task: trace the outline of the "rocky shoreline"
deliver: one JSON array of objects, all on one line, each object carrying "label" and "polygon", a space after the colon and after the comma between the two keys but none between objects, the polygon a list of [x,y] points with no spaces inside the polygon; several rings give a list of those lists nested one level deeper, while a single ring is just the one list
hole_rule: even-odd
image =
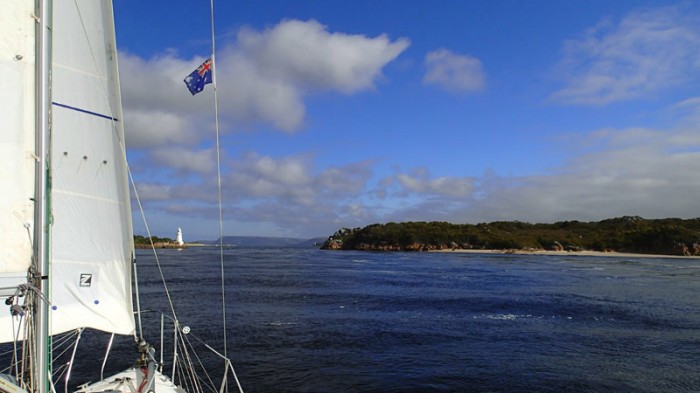
[{"label": "rocky shoreline", "polygon": [[450,253],[451,252],[460,253],[483,254],[504,254],[527,255],[540,255],[563,256],[582,256],[605,257],[630,258],[663,258],[700,259],[700,255],[670,255],[650,254],[630,253],[611,251],[558,251],[536,250],[516,250],[512,249],[500,250],[492,249],[476,250],[456,249],[458,250],[444,249],[431,251],[432,252]]},{"label": "rocky shoreline", "polygon": [[[634,256],[663,257],[693,257],[700,258],[700,244],[694,244],[694,248],[690,249],[684,244],[680,243],[673,250],[673,254],[651,254],[620,252],[610,249],[602,251],[596,250],[589,250],[578,247],[566,247],[555,241],[549,249],[537,248],[527,248],[517,249],[513,248],[505,249],[479,249],[473,248],[468,245],[461,245],[453,242],[450,244],[439,244],[411,243],[403,245],[384,243],[375,244],[361,243],[356,245],[351,249],[361,251],[386,251],[409,252],[454,252],[477,253],[522,254],[559,255],[583,255],[606,256]],[[320,249],[327,250],[344,250],[343,243],[341,240],[328,239]]]}]

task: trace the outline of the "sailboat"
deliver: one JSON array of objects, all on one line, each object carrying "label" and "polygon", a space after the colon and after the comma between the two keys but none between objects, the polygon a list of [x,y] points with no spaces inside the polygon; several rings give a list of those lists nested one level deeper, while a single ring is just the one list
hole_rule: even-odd
[{"label": "sailboat", "polygon": [[[132,296],[135,271],[130,199],[112,5],[110,0],[38,1],[3,1],[0,20],[0,116],[3,125],[0,135],[0,179],[3,183],[0,205],[0,342],[11,349],[9,368],[0,368],[0,392],[54,392],[67,389],[74,358],[60,367],[63,380],[59,380],[58,367],[52,363],[58,341],[55,336],[68,332],[79,339],[83,329],[94,329],[112,334],[133,336],[138,351],[133,366],[118,374],[78,388],[81,392],[111,391],[132,392],[183,392],[185,384],[190,391],[201,391],[199,382],[184,383],[162,373],[162,361],[155,360],[155,349],[145,341],[139,321],[138,299]],[[171,318],[176,344],[186,332],[177,319]],[[230,363],[227,359],[221,390],[225,385]],[[175,356],[187,356],[183,347]]]}]

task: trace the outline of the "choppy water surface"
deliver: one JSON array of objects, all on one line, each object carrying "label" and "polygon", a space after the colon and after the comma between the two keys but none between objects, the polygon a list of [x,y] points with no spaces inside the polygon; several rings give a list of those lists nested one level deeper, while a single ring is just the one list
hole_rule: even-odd
[{"label": "choppy water surface", "polygon": [[[476,392],[621,392],[700,391],[700,303],[699,296],[700,260],[490,255],[447,253],[374,253],[286,249],[240,250],[225,251],[229,352],[245,390],[249,392],[335,392],[358,391],[406,392],[445,391]],[[202,336],[220,342],[220,270],[218,249],[190,249],[181,251],[167,250],[161,256],[180,317]],[[139,253],[141,278],[154,274],[151,254]],[[157,292],[155,279],[141,286],[144,292]],[[160,304],[143,300],[147,307],[164,307]]]},{"label": "choppy water surface", "polygon": [[[381,253],[283,249],[225,249],[229,356],[246,392],[700,392],[700,259],[480,255],[453,253]],[[193,329],[190,337],[199,337],[222,349],[220,257],[217,248],[192,248],[185,250],[158,250],[180,321]],[[68,387],[97,379],[105,344],[97,334],[84,333]],[[152,252],[138,250],[138,259],[142,309],[168,311]],[[110,356],[104,375],[123,370],[134,362],[135,354],[129,338],[121,338]],[[147,332],[148,339],[158,346],[159,335]],[[223,366],[216,360],[214,374],[222,375]],[[55,362],[54,370],[61,370],[67,363]],[[0,360],[7,356],[1,347]]]}]

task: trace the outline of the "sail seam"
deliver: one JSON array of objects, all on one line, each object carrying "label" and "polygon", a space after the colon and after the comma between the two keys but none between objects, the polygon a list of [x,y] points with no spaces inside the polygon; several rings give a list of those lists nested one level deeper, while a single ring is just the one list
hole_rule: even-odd
[{"label": "sail seam", "polygon": [[88,194],[73,192],[65,190],[58,188],[54,188],[53,191],[54,193],[58,193],[69,196],[78,197],[109,203],[115,205],[121,205],[122,203],[120,200],[101,197],[96,196]]}]

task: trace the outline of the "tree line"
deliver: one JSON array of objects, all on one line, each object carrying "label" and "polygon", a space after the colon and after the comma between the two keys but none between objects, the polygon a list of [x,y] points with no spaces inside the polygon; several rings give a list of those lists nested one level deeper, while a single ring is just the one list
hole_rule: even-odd
[{"label": "tree line", "polygon": [[500,221],[475,224],[455,224],[444,222],[411,222],[374,224],[361,228],[342,228],[328,238],[321,248],[325,249],[421,251],[439,249],[509,249],[522,250],[611,251],[650,254],[677,255],[700,255],[700,218],[688,219],[669,218],[663,219],[646,219],[636,216],[625,216],[594,222],[564,221],[548,224],[535,224],[517,221]]},{"label": "tree line", "polygon": [[[149,246],[150,248],[151,243],[148,237],[140,235],[134,235],[134,242],[135,246]],[[152,236],[151,238],[154,244],[163,243],[174,243],[173,239],[165,237]]]}]

